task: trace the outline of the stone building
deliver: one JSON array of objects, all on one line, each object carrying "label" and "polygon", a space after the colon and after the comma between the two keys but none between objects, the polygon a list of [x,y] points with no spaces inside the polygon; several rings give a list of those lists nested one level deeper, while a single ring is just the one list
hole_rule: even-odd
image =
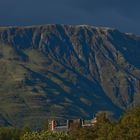
[{"label": "stone building", "polygon": [[94,118],[90,120],[77,119],[67,120],[58,120],[52,119],[54,120],[49,120],[49,130],[52,131],[57,131],[58,132],[59,131],[64,132],[68,132],[70,128],[72,125],[72,124],[76,123],[79,124],[79,127],[87,127],[92,126],[97,122],[96,118]]}]

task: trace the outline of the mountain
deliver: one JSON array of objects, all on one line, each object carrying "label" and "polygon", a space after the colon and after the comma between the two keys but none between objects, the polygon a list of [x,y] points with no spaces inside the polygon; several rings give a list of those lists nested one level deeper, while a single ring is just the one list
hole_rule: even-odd
[{"label": "mountain", "polygon": [[115,116],[119,116],[124,110],[131,106],[134,106],[140,103],[140,37],[132,34],[122,33],[115,29],[82,25],[73,26],[69,25],[55,25],[50,25],[25,27],[1,27],[0,30],[0,115],[0,124],[3,125],[21,126],[30,124],[31,125],[39,125],[48,118],[79,118],[77,117],[90,118],[95,113],[99,111],[105,111],[112,112]]}]

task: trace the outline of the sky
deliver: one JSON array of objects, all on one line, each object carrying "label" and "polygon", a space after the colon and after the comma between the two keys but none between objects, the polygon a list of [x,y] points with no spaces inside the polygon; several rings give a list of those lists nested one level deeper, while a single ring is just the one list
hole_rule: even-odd
[{"label": "sky", "polygon": [[16,25],[16,26],[45,24],[70,24],[74,25],[81,24],[86,24],[96,26],[102,26],[116,28],[123,32],[131,32],[140,35],[140,0],[0,0],[0,26],[9,26]]}]

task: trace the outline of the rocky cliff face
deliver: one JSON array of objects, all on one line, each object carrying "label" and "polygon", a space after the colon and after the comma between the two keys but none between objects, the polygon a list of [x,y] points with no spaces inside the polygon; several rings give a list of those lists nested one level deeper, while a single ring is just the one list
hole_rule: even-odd
[{"label": "rocky cliff face", "polygon": [[99,28],[85,25],[81,26],[55,25],[48,25],[44,26],[20,27],[6,27],[0,28],[0,113],[2,114],[3,118],[7,120],[9,124],[16,125],[22,124],[32,120],[32,122],[38,119],[42,120],[48,117],[66,117],[70,118],[82,116],[85,117],[91,117],[93,113],[100,111],[109,111],[117,115],[122,111],[130,106],[133,106],[140,103],[140,37],[130,34],[121,33],[118,30],[106,28]]}]

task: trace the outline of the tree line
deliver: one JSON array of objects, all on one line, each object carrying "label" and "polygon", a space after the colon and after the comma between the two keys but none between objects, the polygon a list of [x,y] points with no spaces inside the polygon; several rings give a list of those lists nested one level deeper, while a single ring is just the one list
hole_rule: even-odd
[{"label": "tree line", "polygon": [[60,132],[50,132],[49,130],[45,129],[41,131],[36,132],[32,131],[28,128],[21,129],[11,128],[0,128],[0,140],[140,140],[140,107],[136,107],[126,111],[118,121],[114,122],[110,121],[107,117],[106,113],[99,113],[97,116],[97,123],[93,126],[83,128],[82,129],[78,123],[73,124],[70,129],[68,133]]}]

